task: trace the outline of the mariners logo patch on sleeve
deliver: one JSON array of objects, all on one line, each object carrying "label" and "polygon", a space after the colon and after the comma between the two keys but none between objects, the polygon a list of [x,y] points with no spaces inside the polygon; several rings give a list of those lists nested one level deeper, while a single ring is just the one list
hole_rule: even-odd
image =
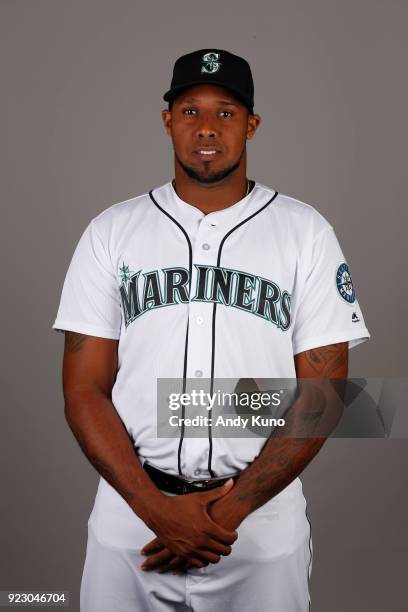
[{"label": "mariners logo patch on sleeve", "polygon": [[356,298],[351,276],[348,266],[346,262],[341,262],[338,266],[336,273],[336,286],[338,291],[340,295],[344,300],[350,304],[354,303]]}]

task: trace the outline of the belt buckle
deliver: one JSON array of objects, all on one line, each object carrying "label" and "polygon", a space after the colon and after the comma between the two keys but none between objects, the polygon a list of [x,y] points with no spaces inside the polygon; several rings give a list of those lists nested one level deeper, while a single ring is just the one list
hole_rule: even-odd
[{"label": "belt buckle", "polygon": [[205,479],[197,481],[193,481],[192,484],[196,487],[203,490],[207,488],[207,487],[210,489],[215,488],[221,484],[222,483],[218,484],[217,481],[223,481],[226,479],[217,478],[219,479]]},{"label": "belt buckle", "polygon": [[211,483],[211,479],[199,480],[197,480],[183,479],[182,489],[183,493],[184,494],[189,492],[187,485],[189,485],[193,487],[194,488],[203,489],[209,483]]},{"label": "belt buckle", "polygon": [[210,481],[208,480],[201,480],[193,482],[193,485],[197,487],[202,488],[206,486]]}]

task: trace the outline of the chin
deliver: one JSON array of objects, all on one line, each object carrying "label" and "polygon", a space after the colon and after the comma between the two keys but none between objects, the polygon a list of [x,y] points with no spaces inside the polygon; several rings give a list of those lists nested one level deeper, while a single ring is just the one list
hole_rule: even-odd
[{"label": "chin", "polygon": [[239,167],[240,160],[234,163],[228,164],[224,161],[222,168],[214,164],[214,161],[204,161],[197,164],[197,160],[190,160],[185,162],[176,154],[176,158],[179,164],[186,174],[192,179],[202,184],[211,184],[220,182],[234,172]]},{"label": "chin", "polygon": [[215,169],[207,172],[195,171],[190,173],[189,176],[194,179],[198,182],[205,184],[211,184],[220,182],[224,179],[230,174],[229,169]]},{"label": "chin", "polygon": [[[197,181],[204,184],[208,184],[220,182],[229,176],[235,171],[237,167],[236,165],[223,167],[214,167],[212,166],[203,170],[203,166],[197,167],[184,165],[184,170],[189,177]],[[211,164],[211,162],[204,162],[204,164]]]}]

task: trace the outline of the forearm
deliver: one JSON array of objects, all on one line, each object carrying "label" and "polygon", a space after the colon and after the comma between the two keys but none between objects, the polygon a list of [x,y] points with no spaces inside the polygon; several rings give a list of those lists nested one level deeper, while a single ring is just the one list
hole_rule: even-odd
[{"label": "forearm", "polygon": [[325,441],[325,438],[305,439],[276,438],[270,437],[259,456],[244,470],[227,496],[217,502],[218,510],[214,504],[212,515],[215,521],[221,513],[227,519],[230,514],[236,516],[240,523],[248,515],[271,499],[286,487],[298,476],[317,453]]},{"label": "forearm", "polygon": [[246,516],[271,499],[292,482],[305,468],[318,452],[337,423],[341,414],[341,401],[335,393],[322,392],[324,382],[319,386],[309,389],[296,400],[285,416],[286,424],[274,432],[266,442],[261,452],[255,459],[241,474],[229,494],[214,504],[212,514],[214,520],[235,521],[241,522]]},{"label": "forearm", "polygon": [[143,469],[130,437],[109,397],[96,389],[91,389],[73,393],[65,401],[65,414],[68,424],[87,458],[99,473],[125,500],[136,514],[149,526],[151,509],[156,507],[163,495],[157,488]]}]

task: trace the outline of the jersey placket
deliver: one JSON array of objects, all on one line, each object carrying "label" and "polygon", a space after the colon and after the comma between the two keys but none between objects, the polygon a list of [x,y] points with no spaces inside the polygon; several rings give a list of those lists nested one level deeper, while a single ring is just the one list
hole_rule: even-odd
[{"label": "jersey placket", "polygon": [[[217,329],[214,303],[208,300],[212,288],[206,286],[207,301],[197,301],[198,289],[198,266],[216,267],[219,263],[221,246],[232,231],[247,217],[251,216],[250,204],[245,203],[246,208],[243,210],[244,200],[237,205],[207,214],[192,226],[189,212],[184,208],[184,224],[188,218],[188,232],[192,245],[192,272],[190,298],[188,306],[189,317],[188,319],[186,385],[185,389],[187,393],[194,388],[209,393],[217,392],[211,377],[216,375],[213,366]],[[200,437],[187,437],[185,429],[180,432],[179,454],[181,471],[184,476],[197,479],[218,477],[212,459],[212,451],[214,432],[214,426],[209,426],[200,430]],[[198,413],[204,416],[212,418],[212,412],[203,407]],[[187,418],[193,413],[198,414],[197,408],[193,411],[186,407],[183,414]],[[224,251],[228,248],[224,243]]]},{"label": "jersey placket", "polygon": [[[186,392],[192,389],[202,390],[206,393],[210,392],[210,385],[212,354],[212,338],[213,304],[192,298],[199,295],[198,280],[199,276],[197,266],[210,267],[216,266],[219,245],[222,238],[216,218],[216,212],[202,218],[196,227],[196,232],[193,240],[192,259],[192,272],[190,302],[188,306],[189,327],[187,353],[187,383]],[[183,474],[188,477],[199,479],[210,477],[207,466],[209,451],[209,438],[203,432],[209,428],[200,428],[201,437],[184,437],[182,442],[181,457],[181,463],[184,467]],[[207,417],[211,416],[206,406],[194,407],[194,413]],[[185,417],[189,418],[189,410],[186,406]],[[209,288],[205,289],[208,297]]]}]

